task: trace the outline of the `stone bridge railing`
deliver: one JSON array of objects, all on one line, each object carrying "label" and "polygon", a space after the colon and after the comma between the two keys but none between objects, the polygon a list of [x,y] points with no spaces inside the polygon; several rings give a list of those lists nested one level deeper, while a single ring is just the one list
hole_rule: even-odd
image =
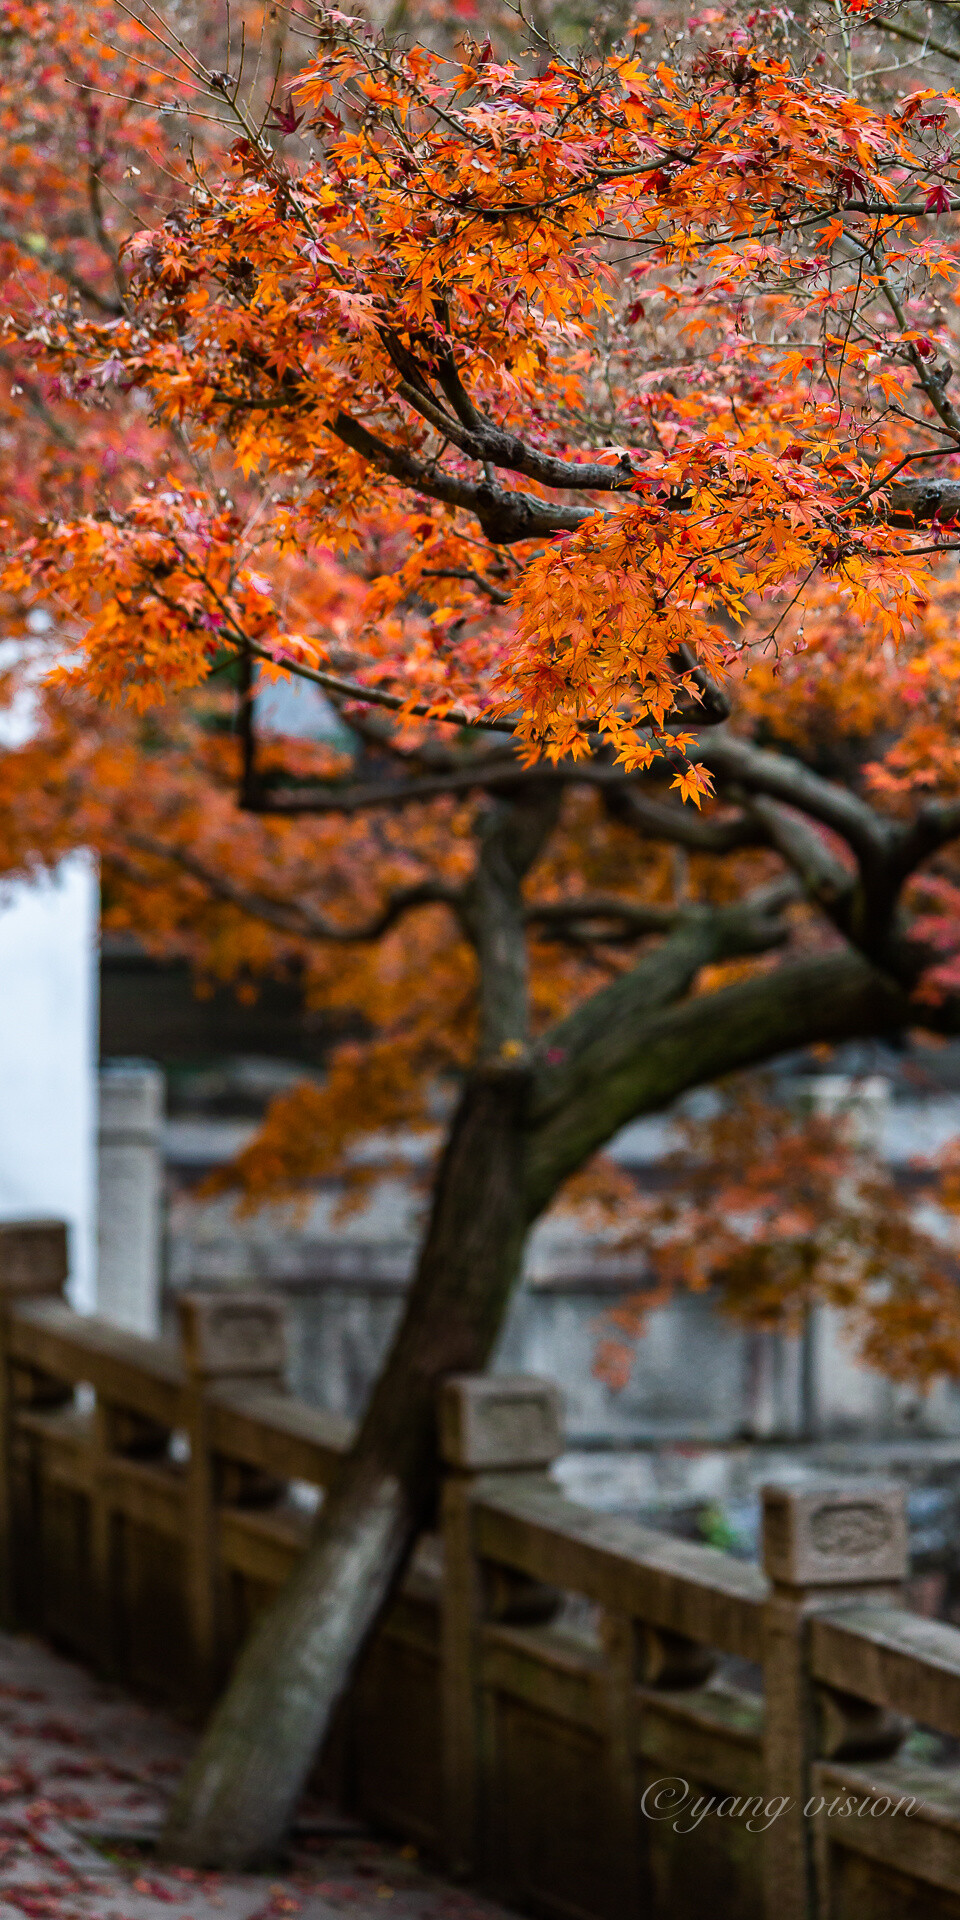
[{"label": "stone bridge railing", "polygon": [[[344,1803],[490,1888],[515,1907],[564,1920],[702,1920],[941,1920],[960,1915],[960,1771],[925,1757],[915,1726],[960,1739],[960,1631],[922,1619],[901,1607],[906,1528],[900,1491],[863,1482],[765,1490],[765,1570],[567,1502],[546,1471],[560,1446],[556,1392],[536,1379],[469,1378],[447,1381],[438,1416],[445,1481],[437,1534],[424,1541],[391,1614],[370,1648],[321,1766],[326,1786]],[[44,1224],[0,1229],[0,1561],[6,1622],[48,1635],[123,1683],[198,1715],[221,1684],[250,1622],[292,1566],[350,1435],[344,1424],[284,1394],[282,1310],[271,1296],[208,1294],[182,1300],[180,1345],[145,1339],[72,1312],[59,1296],[66,1266],[63,1229]]]}]

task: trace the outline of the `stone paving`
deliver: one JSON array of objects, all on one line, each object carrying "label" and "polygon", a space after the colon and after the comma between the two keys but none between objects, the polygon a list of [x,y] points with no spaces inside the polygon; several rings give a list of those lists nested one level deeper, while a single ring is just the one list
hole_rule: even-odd
[{"label": "stone paving", "polygon": [[325,1808],[308,1808],[294,1835],[288,1859],[275,1875],[219,1875],[160,1867],[151,1859],[150,1836],[156,1832],[168,1797],[190,1750],[191,1735],[160,1713],[145,1708],[29,1638],[0,1634],[0,1920],[250,1920],[280,1920],[286,1915],[307,1920],[466,1920],[512,1920],[505,1910],[467,1890],[445,1884],[420,1865],[414,1849],[393,1847]]}]

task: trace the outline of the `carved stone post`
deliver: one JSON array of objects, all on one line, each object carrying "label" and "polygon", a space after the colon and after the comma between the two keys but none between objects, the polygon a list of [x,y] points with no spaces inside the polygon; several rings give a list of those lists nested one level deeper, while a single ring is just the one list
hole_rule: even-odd
[{"label": "carved stone post", "polygon": [[286,1358],[284,1305],[276,1296],[241,1290],[183,1293],[177,1301],[183,1358],[188,1377],[187,1407],[190,1453],[187,1481],[187,1598],[195,1667],[195,1687],[198,1707],[207,1703],[219,1680],[217,1656],[217,1597],[218,1575],[217,1508],[222,1495],[212,1443],[209,1390],[214,1383],[283,1387]]},{"label": "carved stone post", "polygon": [[164,1078],[160,1069],[146,1061],[113,1061],[102,1068],[99,1078],[99,1174],[97,1312],[118,1325],[147,1336],[158,1334],[159,1324],[162,1156],[161,1135],[164,1101]]},{"label": "carved stone post", "polygon": [[446,1469],[442,1499],[444,1558],[441,1630],[441,1704],[443,1739],[444,1830],[447,1865],[456,1875],[476,1872],[482,1864],[484,1743],[480,1630],[485,1619],[532,1624],[551,1618],[558,1602],[555,1593],[513,1569],[482,1565],[476,1552],[471,1505],[486,1476],[546,1469],[562,1450],[562,1404],[559,1390],[549,1382],[526,1376],[452,1376],[442,1386],[439,1407],[440,1454]]},{"label": "carved stone post", "polygon": [[60,1221],[36,1220],[0,1224],[0,1625],[16,1625],[15,1565],[24,1557],[17,1549],[15,1501],[15,1413],[19,1406],[59,1405],[72,1396],[72,1387],[30,1369],[14,1367],[9,1348],[9,1312],[18,1301],[34,1297],[62,1295],[68,1274],[67,1226]]},{"label": "carved stone post", "polygon": [[769,1920],[812,1920],[816,1912],[812,1827],[803,1810],[810,1796],[810,1766],[817,1753],[851,1753],[850,1738],[857,1739],[856,1752],[889,1752],[899,1735],[885,1715],[858,1702],[854,1730],[841,1695],[812,1687],[807,1648],[810,1617],[817,1609],[873,1599],[883,1603],[898,1602],[907,1568],[906,1498],[901,1487],[864,1481],[826,1482],[797,1487],[770,1485],[763,1488],[763,1559],[773,1588],[765,1611],[763,1656],[766,1712],[764,1747],[766,1829],[764,1837],[765,1910]]}]

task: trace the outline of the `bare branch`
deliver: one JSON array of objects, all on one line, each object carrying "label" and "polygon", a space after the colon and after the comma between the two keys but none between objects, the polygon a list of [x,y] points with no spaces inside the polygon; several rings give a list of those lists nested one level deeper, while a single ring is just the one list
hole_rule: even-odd
[{"label": "bare branch", "polygon": [[[608,986],[581,1003],[542,1035],[537,1049],[538,1071],[530,1118],[532,1130],[555,1131],[571,1156],[569,1171],[584,1156],[577,1151],[577,1103],[583,1098],[610,1106],[618,1076],[631,1079],[642,1070],[645,1041],[639,1047],[635,1036],[655,1034],[661,1013],[687,994],[702,967],[719,961],[769,951],[785,943],[790,930],[782,917],[784,908],[798,897],[798,885],[792,876],[726,907],[685,909],[666,938]],[[575,1116],[569,1129],[564,1114]]]},{"label": "bare branch", "polygon": [[541,762],[525,769],[510,750],[459,757],[447,753],[429,760],[425,749],[394,750],[378,731],[370,732],[371,745],[395,752],[402,764],[415,767],[421,756],[427,765],[439,764],[439,771],[406,778],[389,778],[342,785],[317,785],[260,790],[248,810],[278,816],[349,814],[369,809],[400,808],[442,796],[478,791],[511,794],[533,786],[586,786],[601,790],[610,816],[632,827],[645,838],[663,840],[695,851],[722,855],[743,847],[769,844],[769,836],[754,810],[718,820],[702,814],[692,807],[677,805],[636,791],[637,785],[650,777],[646,770],[628,770],[604,760]]},{"label": "bare branch", "polygon": [[245,650],[274,666],[281,665],[284,671],[305,679],[346,700],[381,706],[391,711],[427,718],[439,723],[509,734],[516,732],[516,724],[506,719],[496,720],[482,715],[472,716],[458,709],[439,713],[427,702],[412,703],[404,697],[376,688],[366,687],[285,656],[280,661],[270,650],[243,636],[237,644],[240,654]]},{"label": "bare branch", "polygon": [[[425,905],[444,904],[457,912],[460,895],[438,882],[421,882],[392,894],[377,914],[357,927],[346,927],[330,920],[309,906],[240,885],[217,868],[212,868],[185,849],[144,834],[129,834],[128,843],[136,852],[169,862],[203,886],[216,899],[293,937],[346,944],[376,941],[408,912]],[[124,862],[123,855],[106,855],[108,862],[138,881],[149,877]]]},{"label": "bare branch", "polygon": [[423,568],[421,578],[455,579],[474,584],[478,589],[488,596],[494,605],[503,606],[509,604],[510,595],[504,592],[476,570],[469,568]]},{"label": "bare branch", "polygon": [[427,735],[412,746],[401,745],[391,722],[386,715],[374,710],[346,712],[348,703],[336,694],[330,696],[332,704],[352,733],[371,748],[384,753],[405,768],[444,772],[456,770],[470,764],[470,754],[476,754],[478,758],[486,758],[487,748],[479,748],[472,742],[462,751],[448,741],[442,742]]},{"label": "bare branch", "polygon": [[[874,19],[871,24],[876,26],[880,31],[891,34],[905,41],[920,46],[923,50],[937,53],[956,62],[960,62],[960,51],[927,32],[922,32],[881,16]],[[900,212],[898,207],[890,207],[889,212]]]},{"label": "bare branch", "polygon": [[297,788],[283,789],[260,796],[252,810],[267,814],[284,815],[354,813],[369,809],[402,807],[450,794],[467,793],[482,786],[491,790],[528,784],[536,777],[544,778],[536,769],[526,773],[513,758],[497,755],[479,758],[475,766],[406,780],[388,779],[337,789]]},{"label": "bare branch", "polygon": [[332,431],[351,449],[402,484],[430,497],[473,512],[485,535],[496,545],[508,545],[560,531],[574,531],[593,515],[595,509],[550,503],[525,493],[504,490],[487,481],[475,482],[452,475],[433,462],[421,462],[405,449],[389,445],[342,411],[332,423]]},{"label": "bare branch", "polygon": [[772,844],[799,877],[808,896],[824,907],[834,919],[844,920],[847,907],[857,886],[857,874],[847,868],[833,855],[816,828],[792,811],[762,794],[752,800],[751,810],[762,824]]},{"label": "bare branch", "polygon": [[[705,950],[688,932],[679,930],[589,1002],[589,1023],[560,1022],[542,1038],[531,1106],[526,1164],[529,1218],[533,1221],[563,1181],[622,1126],[645,1113],[658,1112],[688,1089],[816,1041],[843,1041],[863,1035],[894,1034],[917,1019],[916,1005],[890,978],[849,950],[799,958],[717,990],[681,999],[684,981],[689,984]],[[956,1002],[934,1012],[929,1024],[957,1027]]]},{"label": "bare branch", "polygon": [[122,313],[123,307],[119,300],[104,295],[76,270],[68,256],[57,249],[42,235],[31,235],[29,241],[6,221],[0,218],[0,238],[15,246],[35,266],[39,264],[50,269],[90,303],[106,314],[116,316]]},{"label": "bare branch", "polygon": [[75,451],[78,444],[74,436],[58,419],[48,405],[39,386],[25,374],[7,354],[0,352],[0,367],[9,375],[14,386],[18,386],[31,409],[43,423],[52,437],[69,450]]},{"label": "bare branch", "polygon": [[497,803],[482,815],[477,832],[478,856],[474,874],[461,895],[460,926],[475,948],[479,970],[480,1057],[485,1066],[512,1072],[524,1070],[529,1051],[529,959],[522,885],[557,824],[561,792],[543,784]]},{"label": "bare branch", "polygon": [[409,406],[468,457],[478,462],[521,474],[551,488],[607,492],[629,492],[633,482],[633,472],[629,459],[613,463],[564,460],[538,451],[474,410],[474,425],[468,428],[439,405],[427,389],[403,379],[397,390]]},{"label": "bare branch", "polygon": [[[614,898],[586,898],[527,905],[525,912],[526,921],[563,934],[572,928],[581,927],[588,923],[611,923],[620,930],[614,938],[638,938],[651,933],[670,931],[682,916],[682,909],[630,903]],[[592,936],[598,940],[608,937],[598,931]]]},{"label": "bare branch", "polygon": [[960,481],[937,476],[932,478],[916,478],[897,483],[888,488],[888,506],[884,517],[888,523],[897,526],[918,526],[951,522],[960,517]]},{"label": "bare branch", "polygon": [[691,649],[687,644],[682,644],[670,661],[675,669],[691,678],[701,697],[696,710],[696,720],[701,725],[717,725],[730,718],[732,709],[730,699],[713,678],[697,661]]},{"label": "bare branch", "polygon": [[644,838],[664,841],[698,852],[722,855],[743,847],[766,844],[767,835],[754,814],[740,813],[721,820],[706,816],[690,806],[680,806],[644,794],[623,782],[604,793],[605,805],[613,818],[632,827]]},{"label": "bare branch", "polygon": [[900,841],[893,860],[901,885],[925,859],[960,836],[960,800],[941,802],[929,800],[921,804],[914,819],[900,828]]},{"label": "bare branch", "polygon": [[735,782],[752,793],[762,793],[801,810],[836,831],[850,846],[862,865],[871,866],[887,858],[895,838],[895,824],[883,818],[855,794],[816,774],[789,756],[757,747],[733,734],[709,735],[699,748],[699,756],[705,765],[723,780]]}]

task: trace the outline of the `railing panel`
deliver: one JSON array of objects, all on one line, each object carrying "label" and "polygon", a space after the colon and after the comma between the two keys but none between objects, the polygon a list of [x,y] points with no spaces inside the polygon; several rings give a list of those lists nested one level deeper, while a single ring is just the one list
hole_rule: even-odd
[{"label": "railing panel", "polygon": [[175,1469],[129,1459],[115,1458],[105,1462],[101,1476],[102,1496],[112,1512],[163,1539],[181,1542],[185,1531],[184,1518],[185,1492],[184,1476]]},{"label": "railing panel", "polygon": [[104,1597],[96,1580],[91,1554],[90,1495],[59,1480],[50,1480],[39,1503],[36,1531],[29,1541],[30,1584],[18,1583],[22,1619],[74,1654],[100,1666]]},{"label": "railing panel", "polygon": [[814,1832],[819,1906],[831,1920],[960,1920],[960,1774],[913,1764],[897,1759],[862,1769],[818,1763],[811,1772],[812,1805],[824,1804],[811,1823]]},{"label": "railing panel", "polygon": [[413,1583],[414,1591],[402,1593],[365,1657],[350,1700],[341,1767],[353,1802],[365,1817],[436,1855],[442,1853],[443,1763],[441,1712],[439,1609],[436,1596],[427,1599],[421,1583]]},{"label": "railing panel", "polygon": [[219,1385],[210,1390],[210,1442],[220,1455],[290,1480],[298,1480],[324,1487],[328,1486],[353,1438],[354,1424],[340,1416],[308,1406],[269,1388]]},{"label": "railing panel", "polygon": [[829,1920],[959,1920],[960,1904],[955,1896],[939,1888],[928,1879],[918,1879],[902,1872],[889,1860],[880,1861],[839,1844],[836,1848],[830,1886]]},{"label": "railing panel", "polygon": [[489,1750],[482,1871],[484,1879],[510,1903],[557,1920],[614,1920],[625,1911],[618,1861],[613,1858],[610,1797],[602,1735],[544,1711],[536,1711],[507,1692],[492,1696],[487,1723]]},{"label": "railing panel", "polygon": [[755,1660],[760,1654],[763,1609],[769,1585],[758,1569],[713,1549],[677,1540],[633,1522],[583,1508],[567,1500],[549,1481],[519,1476],[509,1484],[480,1481],[476,1499],[477,1547],[483,1557],[513,1567],[540,1581],[580,1593],[606,1607],[636,1617],[722,1651]]},{"label": "railing panel", "polygon": [[188,1598],[186,1545],[182,1534],[174,1541],[149,1522],[113,1510],[109,1520],[110,1579],[106,1605],[110,1611],[110,1645],[106,1663],[127,1685],[147,1696],[191,1713],[194,1709],[194,1669]]},{"label": "railing panel", "polygon": [[47,1299],[20,1303],[10,1314],[8,1352],[12,1361],[33,1366],[67,1382],[89,1384],[104,1398],[122,1403],[128,1401],[150,1417],[175,1427],[181,1415],[181,1396],[186,1377],[177,1350],[171,1343],[144,1338],[96,1317],[75,1315],[62,1301]]},{"label": "railing panel", "polygon": [[49,1412],[27,1410],[16,1413],[16,1426],[18,1433],[37,1443],[40,1453],[43,1477],[52,1485],[69,1487],[89,1495],[93,1484],[93,1414],[71,1406]]},{"label": "railing panel", "polygon": [[291,1571],[307,1540],[309,1523],[304,1513],[289,1505],[266,1512],[248,1511],[240,1508],[222,1509],[218,1517],[218,1555],[223,1567],[263,1586],[279,1587]]},{"label": "railing panel", "polygon": [[634,1703],[635,1727],[635,1750],[650,1774],[710,1782],[718,1793],[752,1797],[762,1791],[763,1704],[759,1697],[706,1687],[691,1693],[674,1694],[638,1688]]},{"label": "railing panel", "polygon": [[818,1616],[811,1622],[810,1659],[814,1678],[960,1738],[960,1632],[952,1626],[923,1618],[898,1607],[852,1607]]},{"label": "railing panel", "polygon": [[575,1647],[546,1628],[527,1629],[488,1624],[482,1628],[480,1644],[480,1682],[489,1695],[506,1699],[597,1736],[604,1731],[603,1654]]}]

